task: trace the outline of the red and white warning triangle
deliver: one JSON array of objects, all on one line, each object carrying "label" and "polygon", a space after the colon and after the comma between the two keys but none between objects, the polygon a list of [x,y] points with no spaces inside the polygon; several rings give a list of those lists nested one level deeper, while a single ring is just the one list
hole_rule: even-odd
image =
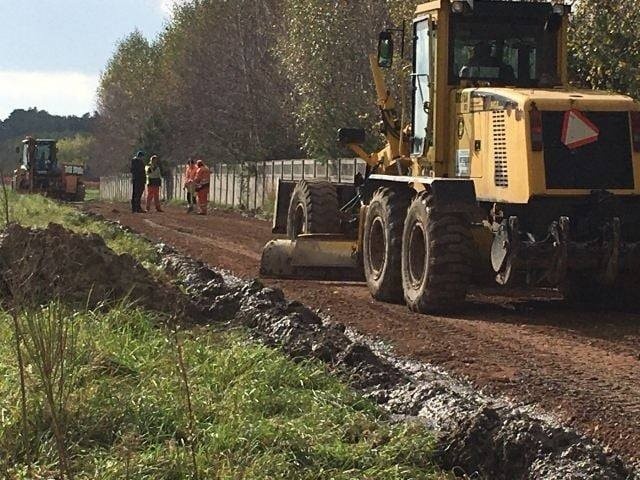
[{"label": "red and white warning triangle", "polygon": [[591,122],[582,112],[573,109],[565,113],[561,141],[570,149],[574,149],[597,141],[599,136],[599,128]]}]

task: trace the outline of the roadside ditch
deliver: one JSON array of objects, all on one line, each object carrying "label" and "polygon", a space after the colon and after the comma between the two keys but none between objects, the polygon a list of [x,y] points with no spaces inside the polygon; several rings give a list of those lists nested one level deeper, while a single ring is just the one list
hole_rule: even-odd
[{"label": "roadside ditch", "polygon": [[[295,360],[314,358],[325,363],[328,369],[341,377],[352,387],[380,405],[398,422],[419,422],[435,432],[437,441],[437,463],[444,469],[469,478],[514,479],[639,479],[638,471],[590,439],[529,408],[477,392],[470,383],[454,378],[438,368],[397,356],[383,343],[370,340],[298,302],[287,300],[281,290],[266,287],[257,280],[246,281],[180,254],[166,245],[158,245],[161,267],[176,285],[161,285],[130,255],[115,255],[98,235],[77,235],[55,224],[38,231],[11,224],[0,236],[0,268],[3,281],[0,286],[4,297],[27,287],[42,301],[57,296],[85,299],[90,296],[93,306],[105,301],[134,298],[147,307],[182,311],[189,320],[225,328],[244,327],[257,339],[286,353]],[[188,294],[187,300],[177,287]]]},{"label": "roadside ditch", "polygon": [[469,383],[454,378],[438,368],[396,356],[385,344],[367,339],[295,301],[287,301],[281,290],[265,287],[257,280],[245,281],[179,254],[169,247],[159,246],[163,269],[181,285],[203,313],[208,322],[224,325],[248,327],[254,336],[269,345],[283,350],[294,359],[315,358],[325,363],[328,368],[346,380],[354,388],[381,405],[398,421],[420,422],[437,433],[437,461],[444,469],[473,478],[512,479],[640,479],[637,471],[590,439],[557,423],[552,417],[539,414],[530,408],[515,405],[504,399],[490,397],[474,389]]}]

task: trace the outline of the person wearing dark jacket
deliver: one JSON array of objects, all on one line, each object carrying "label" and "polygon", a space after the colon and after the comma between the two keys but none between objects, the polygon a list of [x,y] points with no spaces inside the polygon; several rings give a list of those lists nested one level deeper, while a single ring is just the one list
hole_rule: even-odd
[{"label": "person wearing dark jacket", "polygon": [[131,207],[133,213],[144,213],[141,204],[141,200],[145,189],[146,179],[146,175],[144,158],[145,154],[140,150],[131,161],[131,167],[130,169],[132,181],[132,192]]}]

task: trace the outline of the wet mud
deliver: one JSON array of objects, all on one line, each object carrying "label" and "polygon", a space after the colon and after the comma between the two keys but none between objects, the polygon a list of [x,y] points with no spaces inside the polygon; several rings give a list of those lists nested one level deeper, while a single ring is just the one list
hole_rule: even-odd
[{"label": "wet mud", "polygon": [[361,336],[340,323],[325,318],[298,302],[288,301],[280,289],[267,287],[255,280],[243,280],[177,253],[163,245],[160,250],[166,272],[175,277],[198,307],[207,323],[248,327],[254,336],[269,345],[281,349],[294,359],[314,358],[325,363],[329,369],[342,377],[354,388],[383,407],[398,421],[419,421],[434,431],[437,437],[437,461],[443,468],[462,476],[498,479],[639,479],[637,471],[594,441],[530,407],[516,405],[505,399],[484,394],[473,388],[470,383],[453,377],[437,367],[397,356],[386,345]]}]

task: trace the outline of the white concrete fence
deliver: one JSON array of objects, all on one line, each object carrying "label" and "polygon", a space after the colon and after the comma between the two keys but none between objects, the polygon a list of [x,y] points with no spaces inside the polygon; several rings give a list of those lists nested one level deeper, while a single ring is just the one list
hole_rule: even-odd
[{"label": "white concrete fence", "polygon": [[[210,202],[220,206],[254,210],[270,211],[274,205],[276,187],[279,179],[291,180],[310,179],[323,179],[340,183],[352,183],[356,174],[365,172],[365,163],[360,159],[339,159],[326,162],[314,160],[280,160],[232,165],[222,164],[211,164]],[[100,198],[109,201],[127,201],[131,200],[132,186],[130,173],[121,175],[100,177]],[[172,169],[171,176],[163,181],[163,194],[165,199],[173,199],[186,200],[186,192],[184,188],[184,166],[179,166]]]}]

